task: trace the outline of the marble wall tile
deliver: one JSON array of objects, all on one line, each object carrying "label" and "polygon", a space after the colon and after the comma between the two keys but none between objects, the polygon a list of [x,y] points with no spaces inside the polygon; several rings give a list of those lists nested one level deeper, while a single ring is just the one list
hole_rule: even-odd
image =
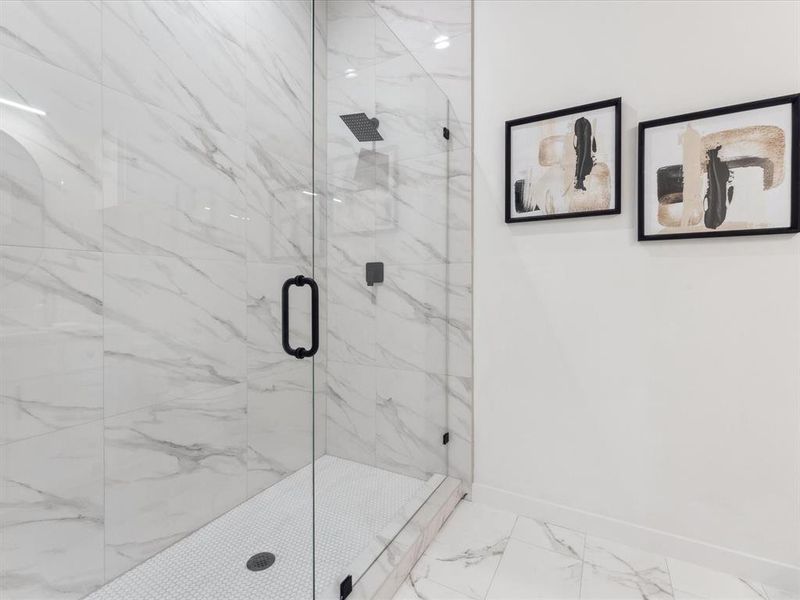
[{"label": "marble wall tile", "polygon": [[97,421],[5,445],[0,448],[0,593],[4,600],[42,598],[64,600],[81,598],[103,584],[103,424]]},{"label": "marble wall tile", "polygon": [[242,5],[219,2],[182,2],[169,0],[157,2],[132,0],[124,2],[103,2],[103,50],[102,73],[104,85],[123,92],[219,131],[241,138],[245,128],[245,19]]},{"label": "marble wall tile", "polygon": [[0,243],[13,245],[42,247],[44,243],[44,177],[38,163],[23,145],[4,131],[0,131]]},{"label": "marble wall tile", "polygon": [[[327,157],[329,174],[339,174],[360,184],[363,190],[369,179],[365,179],[365,167],[371,163],[364,161],[370,156],[361,154],[361,150],[382,152],[383,142],[369,143],[359,142],[342,120],[340,115],[364,112],[369,118],[376,117],[376,66],[365,65],[348,72],[330,72],[327,84]],[[379,131],[383,131],[379,123]]]},{"label": "marble wall tile", "polygon": [[377,465],[385,469],[419,478],[426,478],[433,474],[444,474],[447,470],[447,448],[443,443],[442,437],[446,429],[446,407],[445,382],[442,376],[415,371],[395,369],[377,368],[376,447]]},{"label": "marble wall tile", "polygon": [[104,171],[104,247],[106,251],[213,259],[243,259],[245,254],[245,230],[247,216],[243,191],[245,175],[245,149],[243,143],[214,130],[107,88],[103,93]]},{"label": "marble wall tile", "polygon": [[327,47],[329,72],[332,78],[343,77],[348,69],[356,69],[375,64],[376,60],[375,32],[377,16],[368,3],[361,0],[343,0],[329,4],[327,17],[328,29]]},{"label": "marble wall tile", "polygon": [[344,0],[329,3],[328,16],[328,38],[329,72],[332,77],[341,77],[349,67],[357,69],[386,61],[406,54],[407,50],[379,16],[375,12],[374,7],[364,0]]},{"label": "marble wall tile", "polygon": [[248,452],[247,456],[248,476],[248,496],[258,493],[310,463],[312,458],[312,430],[313,424],[312,375],[310,362],[297,360],[285,355],[285,360],[274,368],[267,376],[254,377],[248,380]]},{"label": "marble wall tile", "polygon": [[0,397],[0,444],[38,435],[103,418],[102,380],[103,338],[102,254],[90,252],[0,246]]},{"label": "marble wall tile", "polygon": [[332,270],[363,267],[366,262],[377,260],[375,233],[375,227],[379,195],[375,185],[376,172],[380,167],[374,165],[375,156],[366,150],[362,159],[364,163],[363,168],[359,168],[353,178],[339,174],[329,176],[327,200],[327,267]]},{"label": "marble wall tile", "polygon": [[376,365],[443,374],[445,370],[446,316],[445,265],[397,266],[390,264],[385,267],[385,282],[377,287],[376,334]]},{"label": "marble wall tile", "polygon": [[472,263],[453,263],[446,266],[447,274],[447,368],[449,374],[462,377],[472,377]]},{"label": "marble wall tile", "polygon": [[385,192],[377,197],[376,234],[376,254],[392,265],[407,265],[436,264],[445,262],[447,253],[448,231],[448,180],[447,169],[448,157],[445,152],[421,158],[395,162],[390,165],[388,183],[378,185]]},{"label": "marble wall tile", "polygon": [[247,205],[246,216],[247,257],[250,261],[266,263],[303,263],[310,266],[314,249],[312,232],[314,225],[314,197],[309,184],[283,189],[270,189],[271,177],[271,165],[261,160],[269,160],[268,156],[259,154],[258,149],[249,144],[248,153],[246,192]]},{"label": "marble wall tile", "polygon": [[433,42],[433,37],[428,44],[414,50],[413,55],[441,89],[447,96],[451,104],[451,122],[456,121],[468,125],[471,121],[472,116],[471,103],[471,69],[472,37],[469,31],[450,38],[448,47],[438,49]]},{"label": "marble wall tile", "polygon": [[442,128],[447,125],[448,115],[447,97],[411,55],[407,54],[375,66],[376,115],[380,122],[379,129],[384,139],[378,146],[379,150],[388,154],[397,161],[445,152],[447,148],[447,141],[442,134]]},{"label": "marble wall tile", "polygon": [[310,1],[280,0],[248,3],[246,57],[246,82],[247,128],[251,146],[256,145],[260,163],[268,166],[272,178],[280,184],[280,190],[310,184],[312,167],[312,86],[314,74],[311,43],[312,35],[312,21]]},{"label": "marble wall tile", "polygon": [[327,356],[329,360],[364,365],[374,365],[376,353],[376,304],[377,286],[367,286],[365,279],[365,268],[361,266],[342,269],[330,270],[328,274],[328,305]]},{"label": "marble wall tile", "polygon": [[8,47],[95,81],[100,81],[101,71],[101,1],[77,0],[6,0],[0,4],[0,44]]},{"label": "marble wall tile", "polygon": [[468,490],[472,482],[472,455],[473,433],[473,382],[472,377],[447,376],[447,429],[450,434],[450,440],[447,447],[448,457],[448,475],[460,479]]},{"label": "marble wall tile", "polygon": [[457,262],[472,263],[472,184],[471,180],[472,168],[472,154],[469,148],[451,150],[448,156],[448,213],[447,217],[448,237],[447,258],[449,262]]},{"label": "marble wall tile", "polygon": [[350,364],[329,360],[327,374],[327,450],[329,454],[365,464],[373,465],[376,461],[376,371],[372,367]]},{"label": "marble wall tile", "polygon": [[246,496],[246,391],[243,383],[186,398],[173,399],[107,419],[105,423],[105,471],[106,517],[105,578],[111,579],[181,538],[244,500]]},{"label": "marble wall tile", "polygon": [[464,0],[371,0],[372,5],[378,14],[408,49],[413,51],[433,44],[433,40],[442,35],[452,38],[471,31],[471,1]]},{"label": "marble wall tile", "polygon": [[[285,281],[300,274],[311,276],[310,269],[303,265],[277,265],[258,263],[247,263],[247,374],[250,379],[270,374],[276,369],[281,373],[285,363],[301,362],[286,354],[282,346],[282,311],[281,290]],[[290,344],[295,348],[300,347],[311,348],[311,292],[308,286],[299,287],[293,286],[290,290],[290,311],[289,315],[290,335]],[[311,362],[307,361],[308,374],[309,382],[311,375]]]},{"label": "marble wall tile", "polygon": [[246,315],[245,264],[238,262],[187,259],[165,257],[106,254],[104,267],[105,313],[105,414],[109,416],[173,398],[180,398],[229,386],[244,381],[246,353],[245,327]]},{"label": "marble wall tile", "polygon": [[375,26],[375,63],[378,64],[408,54],[408,49],[403,42],[387,24],[381,16],[376,12],[375,5],[370,2],[369,6],[376,15]]},{"label": "marble wall tile", "polygon": [[[39,170],[43,179],[42,199],[30,198],[24,212],[19,211],[26,204],[17,197],[12,203],[5,188],[0,199],[0,243],[41,247],[94,250],[101,249],[102,232],[101,193],[101,88],[98,84],[15,51],[0,47],[0,97],[45,111],[45,116],[23,111],[14,107],[0,106],[0,129],[27,150],[26,163],[35,162],[37,167],[29,166],[30,171]],[[3,159],[12,148],[7,139],[0,147]]]}]

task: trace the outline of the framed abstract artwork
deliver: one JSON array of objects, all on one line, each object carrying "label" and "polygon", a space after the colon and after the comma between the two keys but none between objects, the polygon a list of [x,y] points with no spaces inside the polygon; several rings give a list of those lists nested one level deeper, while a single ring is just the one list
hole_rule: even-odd
[{"label": "framed abstract artwork", "polygon": [[798,231],[798,175],[800,132],[800,95],[793,95],[643,122],[639,126],[638,213],[638,240],[647,240],[794,233]]},{"label": "framed abstract artwork", "polygon": [[609,100],[507,121],[506,126],[505,219],[506,223],[613,214],[620,214],[620,178],[621,98]]}]

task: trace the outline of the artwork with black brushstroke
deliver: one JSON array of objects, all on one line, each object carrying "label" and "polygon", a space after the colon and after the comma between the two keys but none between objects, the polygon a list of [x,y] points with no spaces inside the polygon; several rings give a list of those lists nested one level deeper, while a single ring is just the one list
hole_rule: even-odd
[{"label": "artwork with black brushstroke", "polygon": [[506,122],[506,222],[531,221],[569,217],[620,214],[619,178],[620,166],[620,116],[621,98],[604,101],[513,120]]},{"label": "artwork with black brushstroke", "polygon": [[793,95],[639,123],[639,240],[646,240],[782,233],[798,232],[798,150],[798,128],[800,121],[800,95]]}]

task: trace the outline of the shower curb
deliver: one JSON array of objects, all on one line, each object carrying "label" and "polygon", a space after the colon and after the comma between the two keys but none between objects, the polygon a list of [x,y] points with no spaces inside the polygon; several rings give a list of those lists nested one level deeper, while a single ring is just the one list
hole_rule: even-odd
[{"label": "shower curb", "polygon": [[427,548],[465,493],[461,480],[451,477],[447,477],[388,545],[384,551],[357,582],[348,596],[348,600],[391,600],[418,560]]}]

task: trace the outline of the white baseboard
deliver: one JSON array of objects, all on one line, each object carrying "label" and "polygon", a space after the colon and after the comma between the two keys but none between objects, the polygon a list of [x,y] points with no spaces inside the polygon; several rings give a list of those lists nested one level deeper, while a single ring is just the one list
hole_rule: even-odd
[{"label": "white baseboard", "polygon": [[530,497],[478,483],[472,483],[472,501],[533,518],[614,540],[657,553],[694,563],[756,581],[787,591],[800,592],[800,566],[783,563],[690,538],[643,526],[630,522]]}]

